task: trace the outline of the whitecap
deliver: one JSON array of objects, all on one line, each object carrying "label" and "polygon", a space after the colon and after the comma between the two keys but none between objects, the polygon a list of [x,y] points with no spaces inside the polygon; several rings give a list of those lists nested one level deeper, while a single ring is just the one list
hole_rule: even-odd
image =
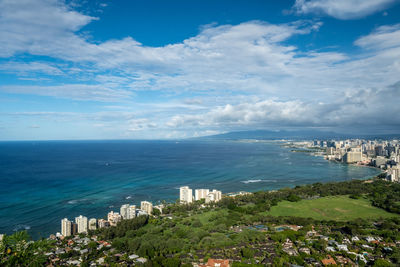
[{"label": "whitecap", "polygon": [[83,199],[74,199],[67,201],[67,204],[76,205],[74,204],[85,203],[91,203],[91,201],[89,199],[85,198]]},{"label": "whitecap", "polygon": [[13,230],[13,231],[17,232],[18,231],[25,230],[29,230],[32,228],[28,225],[16,225]]},{"label": "whitecap", "polygon": [[241,182],[246,184],[251,183],[256,183],[264,181],[260,179],[249,179],[251,180],[241,181]]}]

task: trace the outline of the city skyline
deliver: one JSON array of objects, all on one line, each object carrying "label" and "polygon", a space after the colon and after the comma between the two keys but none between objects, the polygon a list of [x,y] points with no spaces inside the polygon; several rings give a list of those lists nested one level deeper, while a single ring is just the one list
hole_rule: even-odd
[{"label": "city skyline", "polygon": [[352,133],[398,133],[400,128],[399,112],[400,88],[400,6],[398,0],[359,0],[235,1],[129,1],[131,2],[32,0],[16,1],[0,0],[0,140],[114,139],[169,139],[193,137],[245,130],[312,129]]}]

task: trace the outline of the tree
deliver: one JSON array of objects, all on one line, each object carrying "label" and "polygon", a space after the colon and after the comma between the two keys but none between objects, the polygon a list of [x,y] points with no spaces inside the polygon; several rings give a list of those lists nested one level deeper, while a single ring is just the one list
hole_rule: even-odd
[{"label": "tree", "polygon": [[242,248],[241,252],[242,256],[248,259],[250,259],[254,257],[255,251],[249,248]]},{"label": "tree", "polygon": [[297,202],[301,200],[301,198],[295,194],[290,194],[287,198],[288,201],[293,202]]},{"label": "tree", "polygon": [[161,215],[161,213],[159,209],[155,208],[154,208],[152,212],[153,215],[157,216]]},{"label": "tree", "polygon": [[373,267],[374,266],[375,267],[388,267],[393,266],[392,264],[387,261],[383,259],[379,259],[375,260]]}]

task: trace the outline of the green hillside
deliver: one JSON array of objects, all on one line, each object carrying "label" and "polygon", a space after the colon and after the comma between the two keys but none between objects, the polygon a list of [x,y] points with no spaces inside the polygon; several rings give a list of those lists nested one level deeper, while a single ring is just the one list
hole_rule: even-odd
[{"label": "green hillside", "polygon": [[273,206],[267,214],[274,216],[291,216],[311,218],[319,220],[325,220],[348,221],[358,218],[372,218],[372,219],[381,217],[384,218],[395,217],[399,215],[391,213],[379,208],[373,207],[370,203],[370,201],[364,198],[356,199],[349,198],[348,196],[331,196],[310,200],[304,200],[297,202],[293,202],[285,201],[279,202],[277,206]]}]

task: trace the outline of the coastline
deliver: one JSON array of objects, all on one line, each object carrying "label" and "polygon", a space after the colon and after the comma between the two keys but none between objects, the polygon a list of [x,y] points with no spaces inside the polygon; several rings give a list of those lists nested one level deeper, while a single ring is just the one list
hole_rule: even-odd
[{"label": "coastline", "polygon": [[[359,179],[374,176],[374,173],[357,169],[349,170],[323,164],[307,155],[298,155],[278,146],[282,141],[248,143],[236,142],[181,142],[177,144],[173,142],[143,142],[112,144],[107,143],[73,144],[53,144],[60,152],[66,148],[83,153],[84,161],[80,158],[76,159],[76,169],[73,158],[64,161],[72,162],[67,165],[52,164],[48,170],[49,176],[45,183],[36,182],[35,176],[31,176],[32,186],[21,191],[21,198],[28,197],[34,201],[19,204],[18,192],[10,188],[4,195],[13,192],[10,202],[14,200],[19,209],[5,209],[9,214],[1,229],[0,233],[13,233],[16,227],[30,228],[28,232],[37,239],[58,231],[60,220],[65,217],[73,218],[82,214],[88,217],[100,217],[109,211],[127,203],[136,204],[141,200],[147,200],[157,204],[164,199],[172,203],[178,198],[177,187],[186,184],[194,188],[207,188],[218,189],[225,193],[241,191],[253,192],[262,191],[273,191],[282,188],[319,182],[345,181],[351,178]],[[136,166],[142,162],[133,162],[117,158],[91,162],[90,156],[85,156],[86,147],[95,149],[119,146],[118,151],[126,148],[130,154],[137,148],[149,150],[153,144],[156,149],[150,156],[158,160],[145,162],[148,158],[143,158],[143,169],[146,167],[153,170],[156,166],[156,171],[141,173],[135,178]],[[158,169],[162,170],[170,166],[170,161],[159,160],[172,157],[176,161],[182,162],[177,166],[184,171],[178,173],[175,168],[161,173]],[[64,179],[70,183],[60,190],[60,181],[58,175],[60,166],[66,176]],[[42,157],[51,162],[55,156],[46,152]],[[180,157],[170,153],[168,149],[178,149]],[[90,172],[81,176],[81,165]],[[159,146],[165,147],[166,153],[160,155]],[[32,187],[36,188],[37,195],[30,195]],[[254,183],[243,183],[248,180],[262,180]],[[43,168],[39,161],[36,165],[37,170]],[[46,143],[38,144],[42,150],[46,147]],[[126,169],[130,173],[124,174],[120,169]],[[73,166],[73,173],[65,167]],[[16,172],[22,168],[16,164]],[[215,148],[224,154],[214,152]],[[123,150],[120,157],[126,157]],[[99,150],[97,154],[101,156],[103,152]],[[77,188],[81,193],[75,194]],[[70,179],[75,176],[80,179]],[[38,179],[43,180],[42,174]],[[148,185],[152,180],[152,186]]]},{"label": "coastline", "polygon": [[[382,169],[378,167],[364,164],[354,163],[348,163],[341,161],[328,159],[325,151],[319,148],[316,148],[312,147],[308,149],[304,149],[304,147],[292,145],[287,143],[286,143],[281,146],[283,147],[290,148],[294,148],[291,150],[289,150],[293,153],[304,153],[318,157],[323,157],[325,161],[333,162],[350,166],[362,167],[366,167],[382,171]],[[316,152],[312,150],[316,149],[321,151]]]}]

